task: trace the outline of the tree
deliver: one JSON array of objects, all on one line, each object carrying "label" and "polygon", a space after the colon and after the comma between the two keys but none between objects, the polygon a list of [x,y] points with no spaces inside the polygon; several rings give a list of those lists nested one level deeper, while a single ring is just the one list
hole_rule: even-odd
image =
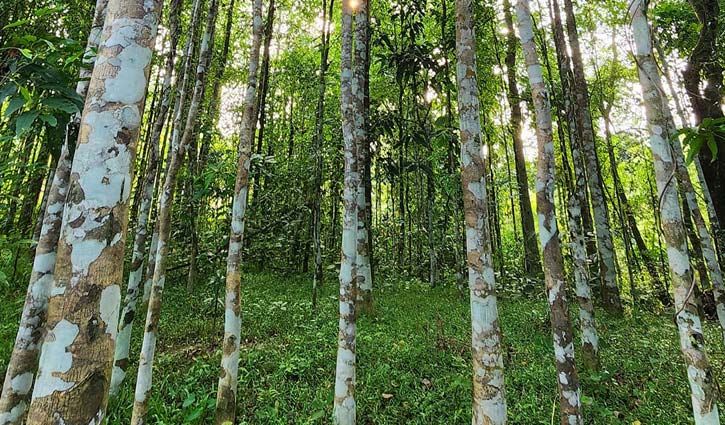
[{"label": "tree", "polygon": [[356,200],[357,204],[357,211],[356,274],[356,286],[357,312],[368,312],[372,311],[373,294],[373,286],[370,256],[370,249],[371,245],[369,239],[367,209],[367,196],[366,191],[370,185],[365,179],[370,177],[366,170],[370,157],[370,151],[368,130],[369,104],[366,98],[366,89],[369,78],[369,10],[367,0],[362,0],[356,7],[354,34],[354,57],[353,82],[354,88],[353,97],[355,112],[355,142],[356,146],[358,173],[360,177]]},{"label": "tree", "polygon": [[[589,274],[587,265],[586,236],[583,215],[588,206],[586,194],[586,179],[581,160],[581,153],[574,132],[577,127],[574,110],[574,98],[571,88],[572,73],[570,60],[566,47],[565,37],[561,20],[561,13],[558,0],[554,0],[549,2],[558,65],[564,100],[564,107],[568,122],[569,138],[574,169],[574,182],[570,183],[567,206],[570,240],[574,266],[575,292],[579,307],[579,321],[581,332],[581,342],[584,364],[591,369],[597,369],[599,364],[599,341],[596,325],[592,293],[589,281]],[[564,125],[560,120],[559,125],[559,132],[564,131]]]},{"label": "tree", "polygon": [[[683,73],[685,89],[690,99],[697,125],[702,125],[706,119],[715,120],[724,118],[722,107],[723,69],[719,60],[713,58],[718,50],[718,39],[720,24],[720,3],[716,0],[689,0],[701,26],[698,40],[690,55],[686,68]],[[718,150],[706,147],[699,150],[700,162],[706,182],[709,188],[716,213],[720,223],[725,222],[725,187],[723,183],[725,179],[725,156],[721,152],[717,154]],[[718,135],[715,141],[717,146],[721,147],[724,141],[722,135]],[[703,76],[706,82],[703,86]]]},{"label": "tree", "polygon": [[576,107],[575,112],[577,127],[577,136],[583,152],[583,158],[587,171],[586,175],[591,199],[597,239],[597,245],[599,256],[599,268],[602,285],[602,296],[605,307],[612,312],[621,313],[622,308],[620,295],[616,277],[615,256],[612,235],[610,229],[608,208],[604,195],[604,190],[596,148],[594,131],[591,114],[588,87],[584,71],[575,16],[572,0],[564,0],[568,38],[570,47],[573,72],[573,83],[572,87]]},{"label": "tree", "polygon": [[546,284],[546,293],[550,308],[558,386],[560,395],[560,416],[561,424],[583,424],[581,408],[581,393],[574,358],[573,335],[567,304],[567,283],[560,243],[554,199],[555,185],[555,164],[551,109],[548,90],[545,84],[542,70],[538,57],[528,0],[518,0],[517,11],[519,30],[535,109],[538,152],[537,169],[537,209],[539,221],[539,231]]},{"label": "tree", "polygon": [[[159,228],[155,269],[149,302],[138,372],[131,424],[138,425],[146,423],[146,415],[148,407],[148,394],[151,388],[152,369],[155,351],[162,296],[165,283],[169,240],[171,233],[171,212],[176,186],[177,177],[187,149],[195,132],[195,125],[200,109],[213,50],[218,1],[211,0],[205,25],[205,30],[201,38],[193,92],[183,129],[178,121],[172,136],[172,153],[160,198],[158,216]],[[185,93],[184,78],[178,97],[183,98]],[[191,61],[191,49],[187,49],[187,63]],[[181,109],[177,109],[176,114],[178,119]],[[190,39],[194,37],[191,30]],[[193,42],[187,45],[193,46]]]},{"label": "tree", "polygon": [[363,119],[357,100],[361,95],[362,88],[358,84],[354,74],[353,49],[353,15],[367,8],[367,0],[342,0],[342,14],[341,87],[341,107],[344,148],[344,175],[342,251],[342,259],[340,268],[339,327],[334,396],[334,423],[338,425],[354,425],[356,421],[356,403],[355,396],[356,374],[356,292],[358,229],[358,202],[357,194],[360,184],[358,146],[357,142],[364,136],[363,129],[359,124]]},{"label": "tree", "polygon": [[636,50],[635,59],[640,79],[650,135],[650,142],[655,166],[657,185],[659,193],[661,222],[666,243],[675,298],[675,318],[679,333],[680,345],[687,368],[694,414],[696,424],[719,424],[716,388],[711,368],[706,354],[701,322],[696,302],[692,296],[695,284],[689,256],[682,214],[679,207],[676,189],[671,180],[677,166],[667,138],[670,128],[671,114],[666,100],[658,68],[653,56],[649,22],[646,13],[646,4],[641,0],[633,0],[628,7]]},{"label": "tree", "polygon": [[456,34],[458,101],[461,147],[462,177],[468,270],[471,307],[473,362],[473,424],[506,424],[506,403],[503,370],[503,355],[501,345],[501,332],[498,318],[497,301],[488,216],[487,189],[485,177],[485,159],[482,154],[482,133],[480,121],[480,107],[477,80],[476,43],[472,0],[456,0]]},{"label": "tree", "polygon": [[108,13],[88,91],[88,97],[82,117],[78,142],[75,152],[59,241],[54,278],[48,309],[47,334],[41,351],[38,371],[28,418],[28,423],[87,423],[104,419],[117,326],[124,247],[133,160],[142,116],[161,3],[130,0],[112,0],[108,6]]},{"label": "tree", "polygon": [[232,208],[231,227],[227,260],[224,337],[222,348],[221,372],[218,384],[215,424],[234,423],[236,411],[237,382],[241,328],[241,259],[244,237],[251,157],[256,123],[255,101],[258,82],[260,48],[263,27],[262,20],[262,0],[255,0],[253,8],[253,35],[250,53],[249,66],[239,141],[237,170]]},{"label": "tree", "polygon": [[541,264],[531,204],[522,137],[522,123],[521,98],[519,91],[516,67],[516,55],[518,43],[514,29],[513,18],[511,12],[511,5],[508,0],[504,0],[503,7],[507,32],[506,55],[505,59],[507,72],[508,101],[511,109],[511,121],[515,168],[519,201],[521,225],[524,238],[524,269],[530,276],[541,275]]},{"label": "tree", "polygon": [[112,397],[117,394],[125,377],[128,366],[132,327],[136,313],[138,301],[142,298],[143,294],[141,284],[143,277],[143,268],[148,227],[154,191],[154,187],[157,177],[159,164],[161,134],[166,121],[172,97],[172,81],[178,41],[180,37],[180,29],[179,16],[181,9],[181,0],[173,0],[170,5],[170,26],[169,50],[166,56],[166,62],[162,87],[162,99],[157,112],[149,141],[149,157],[145,175],[139,183],[141,197],[139,211],[134,239],[133,250],[123,310],[121,312],[114,357],[114,365],[109,393]]}]

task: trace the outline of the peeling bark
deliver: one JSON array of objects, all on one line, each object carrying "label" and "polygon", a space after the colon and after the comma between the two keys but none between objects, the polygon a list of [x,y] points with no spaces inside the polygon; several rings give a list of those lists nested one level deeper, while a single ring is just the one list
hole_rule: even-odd
[{"label": "peeling bark", "polygon": [[254,140],[256,120],[255,101],[258,83],[260,50],[263,26],[262,17],[262,0],[255,0],[253,8],[253,35],[249,63],[247,86],[244,99],[242,121],[239,140],[237,172],[232,210],[230,237],[227,261],[224,338],[222,346],[221,372],[218,384],[215,424],[234,423],[237,403],[237,387],[241,326],[241,260],[244,237],[251,158]]},{"label": "peeling bark", "polygon": [[546,292],[550,309],[558,387],[560,396],[560,424],[565,425],[584,425],[581,409],[581,394],[574,358],[573,333],[567,305],[567,284],[560,244],[554,200],[555,184],[555,159],[550,100],[537,52],[528,0],[518,0],[517,11],[519,30],[535,108],[538,151],[538,168],[536,185],[540,240],[543,253],[543,262],[546,281]]},{"label": "peeling bark", "polygon": [[109,392],[111,397],[116,396],[125,378],[129,362],[129,356],[132,327],[136,314],[137,304],[142,295],[143,266],[145,254],[148,224],[159,162],[159,152],[161,135],[169,110],[172,94],[172,78],[176,56],[176,49],[180,36],[180,29],[179,16],[181,8],[181,0],[172,0],[170,7],[170,37],[162,87],[162,99],[158,109],[149,143],[149,159],[145,175],[141,181],[141,197],[134,241],[132,257],[123,310],[120,316],[119,329],[115,350],[113,370]]},{"label": "peeling bark", "polygon": [[508,101],[511,109],[511,120],[514,158],[521,219],[521,223],[524,241],[524,270],[532,277],[541,276],[542,272],[541,263],[529,191],[529,184],[523,147],[522,132],[522,126],[523,118],[520,103],[522,99],[518,87],[516,67],[516,54],[518,42],[514,29],[510,0],[504,0],[503,4],[505,21],[508,30],[506,55],[505,60],[507,72]]},{"label": "peeling bark", "polygon": [[678,201],[677,191],[673,181],[677,166],[670,143],[667,138],[672,119],[664,92],[658,67],[653,57],[649,23],[646,14],[646,7],[643,0],[633,0],[629,5],[629,12],[636,50],[635,54],[650,133],[650,141],[654,161],[657,185],[659,194],[661,221],[666,243],[675,298],[676,318],[680,340],[680,346],[687,369],[695,421],[696,425],[710,425],[719,424],[716,385],[706,353],[701,321],[693,292],[695,283],[690,262],[683,220]]},{"label": "peeling bark", "polygon": [[[20,424],[25,420],[30,402],[33,379],[38,367],[38,358],[43,340],[49,296],[52,283],[63,214],[68,188],[72,163],[71,150],[75,150],[80,122],[80,115],[75,115],[66,129],[65,139],[62,146],[45,203],[45,207],[41,209],[40,231],[37,241],[32,271],[18,332],[7,370],[0,398],[0,425]],[[91,30],[87,41],[85,63],[91,66],[95,61],[95,57],[88,55],[97,49],[100,41],[108,0],[97,0]],[[82,79],[90,78],[92,66],[82,68],[79,74],[81,81],[77,84],[76,93],[83,98],[87,96],[88,82]],[[27,379],[27,384],[14,386],[24,380]]]},{"label": "peeling bark", "polygon": [[[136,425],[145,424],[148,407],[148,400],[152,382],[152,369],[158,332],[161,303],[166,277],[166,263],[168,255],[168,245],[171,232],[171,215],[177,177],[187,149],[195,133],[195,126],[203,97],[208,68],[212,58],[218,0],[211,0],[205,26],[205,31],[201,38],[193,92],[183,129],[177,124],[172,135],[172,154],[160,199],[158,217],[159,229],[154,272],[138,371],[131,424]],[[187,65],[191,60],[191,49],[195,31],[191,29],[187,46]],[[185,77],[178,95],[180,100],[185,97]],[[175,112],[177,120],[183,108],[178,108]],[[195,4],[195,12],[199,10],[197,6],[199,0]],[[196,24],[192,20],[192,29]],[[177,106],[181,105],[177,100]]]},{"label": "peeling bark", "polygon": [[358,86],[354,73],[353,52],[353,17],[354,11],[353,4],[361,4],[362,8],[367,8],[367,0],[356,3],[352,0],[342,0],[341,90],[341,112],[345,162],[344,167],[342,257],[340,269],[339,312],[339,327],[334,394],[334,407],[333,416],[335,425],[354,425],[356,421],[356,403],[355,396],[356,374],[356,283],[358,216],[358,206],[357,193],[360,181],[357,147],[357,132],[364,117],[356,114],[356,100],[363,88]]},{"label": "peeling bark", "polygon": [[599,266],[602,283],[602,297],[605,308],[614,313],[622,313],[622,308],[619,288],[617,283],[614,247],[609,221],[609,213],[604,194],[604,190],[596,148],[594,131],[590,108],[590,102],[587,82],[585,77],[572,0],[564,0],[566,16],[566,24],[571,54],[573,74],[573,86],[577,127],[577,135],[580,141],[587,170],[587,181],[591,198],[600,265]]},{"label": "peeling bark", "polygon": [[104,417],[118,320],[123,259],[133,164],[142,118],[154,45],[161,6],[161,1],[111,0],[90,82],[71,171],[48,309],[47,333],[40,355],[39,367],[27,422],[37,424],[78,423],[100,423]]},{"label": "peeling bark", "polygon": [[365,89],[369,77],[367,63],[369,59],[368,54],[369,32],[369,15],[368,0],[358,0],[355,17],[354,39],[353,78],[354,135],[356,147],[359,181],[356,198],[357,206],[357,222],[356,283],[357,312],[371,312],[373,307],[373,287],[370,257],[370,250],[367,210],[366,206],[367,200],[367,186],[364,176],[364,170],[370,156],[368,133],[368,122],[367,117],[370,111],[366,108]]},{"label": "peeling bark", "polygon": [[507,416],[503,364],[502,339],[498,315],[495,277],[494,273],[489,224],[485,172],[486,159],[483,154],[479,96],[477,80],[476,42],[472,0],[456,0],[456,34],[458,103],[460,127],[463,197],[471,312],[473,367],[473,387],[472,424],[506,424]]},{"label": "peeling bark", "polygon": [[[583,224],[583,210],[589,208],[586,195],[586,179],[582,167],[581,153],[575,138],[570,134],[571,152],[575,170],[574,174],[573,191],[569,196],[567,208],[569,229],[574,267],[575,293],[579,308],[579,320],[583,359],[586,366],[592,369],[597,369],[599,365],[599,341],[596,325],[592,293],[589,281],[588,261],[586,247],[586,234]],[[549,1],[559,72],[561,76],[565,107],[570,133],[574,132],[577,127],[574,111],[573,93],[571,91],[571,62],[566,50],[566,43],[561,18],[561,12],[558,0]]]}]

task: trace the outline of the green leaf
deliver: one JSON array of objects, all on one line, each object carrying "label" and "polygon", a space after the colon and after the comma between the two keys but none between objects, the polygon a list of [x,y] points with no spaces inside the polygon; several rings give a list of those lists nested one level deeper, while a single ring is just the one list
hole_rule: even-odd
[{"label": "green leaf", "polygon": [[17,21],[7,25],[2,29],[6,30],[4,29],[9,29],[21,26],[26,24],[30,22],[30,19],[23,19],[18,21]]},{"label": "green leaf", "polygon": [[2,103],[7,97],[16,93],[17,89],[17,85],[13,82],[8,82],[7,84],[3,86],[0,90],[0,103]]},{"label": "green leaf", "polygon": [[25,99],[26,101],[30,102],[32,98],[32,96],[30,92],[27,88],[23,86],[19,86],[19,89],[21,94]]},{"label": "green leaf", "polygon": [[21,53],[24,56],[28,59],[33,59],[33,57],[32,52],[28,49],[20,48],[22,49],[18,49]]},{"label": "green leaf", "polygon": [[188,396],[184,401],[182,404],[182,408],[186,408],[190,406],[196,401],[196,397],[194,393],[192,393],[188,395]]},{"label": "green leaf", "polygon": [[16,123],[16,136],[20,136],[26,132],[30,128],[33,123],[39,116],[39,111],[28,111],[23,113],[17,118]]},{"label": "green leaf", "polygon": [[192,411],[186,418],[187,423],[188,422],[192,422],[196,420],[201,417],[201,416],[204,411],[204,407],[200,406]]},{"label": "green leaf", "polygon": [[52,127],[55,127],[57,124],[57,119],[55,116],[48,114],[42,114],[40,117],[42,121],[43,121]]},{"label": "green leaf", "polygon": [[4,112],[4,118],[8,118],[10,116],[25,105],[27,101],[23,97],[15,95],[10,100],[7,107]]},{"label": "green leaf", "polygon": [[696,137],[698,138],[693,138],[692,142],[689,144],[689,148],[685,160],[687,165],[691,164],[695,157],[699,152],[702,147],[703,143],[703,139],[700,137]]},{"label": "green leaf", "polygon": [[64,98],[55,97],[51,97],[42,100],[42,104],[48,107],[55,109],[60,110],[67,113],[75,113],[79,112],[78,106],[73,102],[69,100]]},{"label": "green leaf", "polygon": [[715,137],[716,136],[712,133],[708,133],[707,144],[712,154],[713,158],[713,159],[717,158],[718,152],[718,146]]}]

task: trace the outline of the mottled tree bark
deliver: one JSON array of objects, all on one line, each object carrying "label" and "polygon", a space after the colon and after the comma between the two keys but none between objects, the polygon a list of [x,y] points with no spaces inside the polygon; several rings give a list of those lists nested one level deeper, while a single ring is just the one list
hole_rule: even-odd
[{"label": "mottled tree bark", "polygon": [[577,125],[575,120],[573,95],[571,91],[571,64],[566,48],[566,43],[561,18],[561,12],[558,0],[554,0],[549,2],[559,72],[561,76],[565,110],[569,126],[572,160],[574,164],[574,181],[572,185],[573,194],[570,192],[567,206],[569,230],[571,241],[571,250],[574,262],[575,293],[578,300],[583,360],[586,366],[594,369],[598,368],[599,362],[598,354],[599,350],[599,342],[594,313],[594,308],[591,288],[589,284],[589,276],[586,243],[586,232],[583,226],[583,211],[589,208],[586,193],[586,179],[582,167],[581,153],[574,135]]},{"label": "mottled tree bark", "polygon": [[671,275],[674,289],[676,314],[675,318],[679,331],[680,345],[687,368],[695,421],[697,425],[719,424],[716,385],[706,353],[701,321],[693,294],[695,283],[691,266],[682,216],[679,206],[677,191],[672,178],[676,172],[676,160],[673,156],[672,147],[667,139],[671,116],[660,77],[658,66],[653,57],[649,23],[647,19],[645,2],[641,0],[633,0],[629,6],[629,11],[636,50],[635,55],[646,111],[660,203],[661,221],[667,247]]},{"label": "mottled tree bark", "polygon": [[615,263],[615,255],[612,236],[610,229],[608,208],[604,194],[604,190],[596,148],[595,137],[590,108],[590,102],[587,82],[585,76],[572,0],[564,0],[566,16],[566,24],[571,54],[573,74],[573,90],[576,107],[577,136],[580,140],[587,171],[587,181],[591,198],[600,264],[599,269],[602,282],[602,297],[605,308],[612,312],[621,313],[622,309],[619,287],[617,283]]},{"label": "mottled tree bark", "polygon": [[555,185],[555,164],[551,109],[548,90],[545,83],[537,52],[528,0],[517,0],[517,14],[520,34],[535,110],[538,151],[537,192],[537,206],[541,247],[543,252],[543,263],[546,282],[546,292],[550,308],[558,386],[560,395],[560,424],[565,425],[584,425],[581,409],[581,395],[574,358],[573,334],[567,306],[567,284],[559,237],[554,199]]},{"label": "mottled tree bark", "polygon": [[142,186],[140,190],[141,197],[135,235],[131,262],[123,309],[120,316],[119,328],[114,357],[114,365],[109,392],[111,398],[117,394],[125,377],[129,362],[129,355],[132,327],[136,314],[138,302],[142,295],[143,266],[146,246],[147,232],[159,161],[160,140],[172,99],[172,78],[176,56],[177,46],[180,36],[180,22],[181,0],[172,0],[169,11],[170,19],[169,25],[170,37],[162,87],[162,97],[149,140],[149,158],[145,174],[140,182]]},{"label": "mottled tree bark", "polygon": [[41,351],[38,371],[27,423],[40,424],[59,424],[99,423],[104,419],[117,329],[125,238],[134,159],[142,118],[161,5],[161,1],[110,0],[108,10],[81,120],[59,240],[54,277],[48,308],[47,334]]},{"label": "mottled tree bark", "polygon": [[[152,379],[152,369],[158,332],[161,303],[166,276],[166,263],[168,255],[168,245],[171,232],[171,214],[178,173],[195,130],[196,123],[203,98],[204,89],[213,51],[215,28],[218,6],[218,0],[211,0],[205,26],[205,30],[201,38],[193,92],[184,126],[176,124],[172,138],[172,153],[160,198],[158,216],[159,229],[154,273],[139,364],[131,424],[136,425],[145,424]],[[185,78],[181,82],[182,86],[178,96],[183,99],[185,92]],[[190,40],[194,39],[194,29],[189,34]],[[187,55],[187,63],[191,61],[191,55]],[[182,108],[176,110],[177,118]],[[195,43],[191,42],[186,46],[191,47]],[[192,51],[188,48],[187,54]],[[192,29],[194,24],[192,19]]]},{"label": "mottled tree bark", "polygon": [[353,5],[358,5],[352,0],[342,0],[342,12],[341,83],[341,112],[345,162],[344,167],[342,257],[340,269],[339,316],[339,327],[334,396],[334,424],[339,425],[354,425],[356,421],[356,403],[355,396],[356,374],[356,283],[358,212],[357,192],[360,184],[358,165],[357,143],[361,126],[356,122],[361,122],[365,118],[356,115],[356,99],[363,87],[358,87],[354,74],[353,51],[353,15],[355,11]]},{"label": "mottled tree bark", "polygon": [[239,155],[232,211],[229,247],[228,251],[226,281],[224,338],[222,348],[221,371],[218,383],[215,423],[220,425],[229,422],[234,423],[237,403],[237,383],[241,328],[241,260],[244,236],[251,157],[254,140],[256,120],[255,101],[258,82],[260,50],[263,26],[262,17],[262,0],[255,0],[253,8],[253,35],[249,61],[249,69],[243,107],[243,112],[238,151]]},{"label": "mottled tree bark", "polygon": [[485,178],[485,158],[483,154],[479,96],[477,81],[476,38],[475,34],[473,4],[471,0],[456,0],[456,35],[458,102],[461,144],[462,182],[471,312],[473,367],[473,387],[472,424],[505,424],[507,419],[506,401],[504,384],[503,355],[497,305],[496,286],[491,249],[491,240],[488,221],[487,186]]},{"label": "mottled tree bark", "polygon": [[521,221],[524,243],[524,270],[531,276],[538,276],[542,275],[541,263],[529,191],[528,175],[526,169],[526,160],[524,156],[522,135],[521,137],[523,116],[520,104],[521,98],[518,87],[516,67],[516,55],[518,43],[514,29],[510,0],[504,0],[503,6],[506,25],[508,30],[505,61],[507,70],[508,101],[511,109],[511,121],[514,157]]},{"label": "mottled tree bark", "polygon": [[373,284],[369,250],[370,246],[369,239],[367,210],[366,206],[367,200],[366,192],[368,185],[365,180],[365,168],[370,158],[370,151],[368,133],[368,119],[369,111],[365,96],[365,88],[369,79],[367,62],[369,61],[368,53],[369,33],[369,15],[368,0],[358,0],[358,4],[356,9],[354,33],[353,94],[355,125],[355,139],[359,180],[356,197],[357,205],[357,222],[356,285],[357,312],[371,312],[373,307]]},{"label": "mottled tree bark", "polygon": [[[26,417],[30,400],[34,377],[38,367],[38,358],[43,340],[48,304],[52,282],[64,208],[67,194],[71,167],[71,159],[70,146],[76,146],[80,117],[78,113],[67,127],[65,137],[53,175],[44,205],[39,212],[43,220],[39,220],[40,230],[38,234],[32,271],[18,332],[9,363],[0,397],[0,425],[13,425],[23,423]],[[87,54],[96,50],[99,44],[107,7],[107,0],[97,0],[86,50]],[[79,77],[83,80],[76,86],[76,91],[82,98],[86,97],[88,85],[84,79],[90,77],[92,65],[95,61],[95,56],[88,56],[83,59],[89,67],[81,69]]]}]

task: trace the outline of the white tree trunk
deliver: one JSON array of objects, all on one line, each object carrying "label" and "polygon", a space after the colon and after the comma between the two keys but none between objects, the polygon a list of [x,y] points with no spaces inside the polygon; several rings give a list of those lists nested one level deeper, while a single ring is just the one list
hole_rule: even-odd
[{"label": "white tree trunk", "polygon": [[136,315],[138,301],[143,296],[141,284],[143,278],[147,231],[156,179],[159,160],[159,149],[162,130],[166,120],[171,100],[171,86],[176,54],[176,48],[180,35],[179,13],[181,6],[181,0],[173,0],[170,6],[170,31],[169,50],[167,54],[165,71],[162,89],[162,98],[149,141],[150,145],[150,155],[146,173],[140,184],[143,184],[142,196],[136,228],[129,276],[123,310],[120,316],[119,329],[115,350],[114,364],[109,393],[111,397],[116,396],[125,378],[129,360],[130,345],[133,321]]},{"label": "white tree trunk", "polygon": [[[212,54],[218,4],[218,0],[211,0],[204,33],[202,37],[195,77],[195,85],[184,127],[178,126],[173,130],[177,136],[172,136],[172,147],[174,151],[168,169],[160,199],[158,219],[159,223],[159,233],[154,274],[145,327],[137,378],[131,424],[136,425],[145,424],[152,379],[152,369],[157,338],[162,297],[166,276],[166,263],[168,255],[168,245],[171,232],[171,213],[177,177],[187,148],[195,132],[195,126],[203,96],[207,73]],[[192,43],[187,44],[187,63],[191,61],[190,56]],[[184,80],[178,95],[182,100],[185,94]],[[193,29],[188,39],[193,40]],[[176,111],[177,117],[182,108]]]},{"label": "white tree trunk", "polygon": [[161,5],[161,1],[110,0],[95,66],[90,81],[71,173],[48,310],[48,332],[43,345],[28,421],[33,424],[80,423],[100,423],[104,417],[118,321],[123,259],[133,164],[142,117]]},{"label": "white tree trunk", "polygon": [[221,372],[218,384],[215,424],[234,423],[237,404],[238,368],[241,332],[241,263],[247,204],[252,147],[255,134],[256,115],[255,102],[257,92],[261,41],[263,28],[262,15],[262,0],[255,0],[253,8],[253,35],[250,53],[248,78],[243,107],[243,112],[239,143],[239,154],[234,196],[232,208],[232,219],[228,252],[226,281],[224,338],[222,347]]},{"label": "white tree trunk", "polygon": [[573,333],[568,311],[566,294],[567,288],[563,257],[561,251],[554,198],[555,186],[555,161],[551,109],[548,90],[545,83],[541,66],[539,61],[528,0],[517,0],[517,14],[520,34],[535,110],[538,151],[536,188],[537,192],[537,207],[539,226],[539,233],[543,255],[543,261],[546,283],[546,292],[550,309],[557,377],[560,399],[560,421],[562,425],[584,425],[581,409],[581,396],[574,356]]},{"label": "white tree trunk", "polygon": [[463,195],[472,329],[473,376],[472,424],[505,424],[507,420],[507,411],[504,384],[503,354],[501,344],[501,333],[498,315],[496,289],[491,248],[485,174],[485,160],[482,149],[482,132],[480,120],[479,92],[477,82],[476,42],[472,0],[456,0],[456,35],[458,102],[460,127]]},{"label": "white tree trunk", "polygon": [[[75,145],[78,135],[77,131],[80,124],[80,114],[76,114],[67,128],[64,142],[61,149],[45,203],[39,214],[43,217],[35,251],[33,266],[19,327],[0,396],[0,425],[13,425],[23,423],[26,417],[30,400],[34,377],[38,367],[38,358],[41,348],[48,304],[52,282],[63,214],[68,188],[72,163],[68,144]],[[95,61],[95,51],[98,47],[100,40],[107,8],[108,0],[97,0],[91,28],[87,42],[84,64],[79,74],[81,81],[77,84],[76,93],[82,98],[86,97],[88,86],[86,79],[91,77],[91,70]]]},{"label": "white tree trunk", "polygon": [[711,368],[706,353],[701,321],[693,294],[695,283],[688,253],[685,228],[678,201],[677,191],[672,179],[676,171],[676,165],[670,142],[666,139],[671,119],[671,114],[665,98],[658,67],[653,57],[649,23],[647,19],[644,0],[633,0],[629,6],[629,11],[636,50],[635,59],[637,64],[650,133],[650,138],[660,202],[661,220],[666,243],[675,297],[676,318],[680,339],[680,345],[687,368],[695,423],[699,425],[712,425],[720,423],[717,402],[717,392]]},{"label": "white tree trunk", "polygon": [[356,374],[356,293],[355,282],[357,274],[356,268],[358,217],[357,191],[360,184],[356,138],[360,127],[355,121],[364,121],[364,116],[356,116],[355,100],[362,88],[357,85],[353,75],[353,0],[342,0],[341,95],[341,109],[345,164],[344,169],[342,256],[340,269],[339,328],[334,395],[334,424],[339,425],[354,425],[356,421],[356,403],[355,396]]}]

